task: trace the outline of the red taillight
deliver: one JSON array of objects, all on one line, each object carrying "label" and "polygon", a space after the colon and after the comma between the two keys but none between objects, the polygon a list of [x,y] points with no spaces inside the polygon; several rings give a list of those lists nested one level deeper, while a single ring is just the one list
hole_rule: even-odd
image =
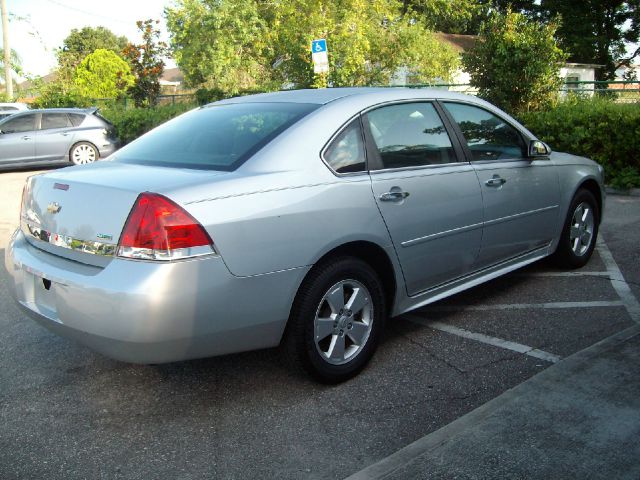
[{"label": "red taillight", "polygon": [[119,255],[126,257],[159,260],[167,260],[192,256],[205,253],[213,253],[212,240],[202,226],[191,215],[178,205],[162,195],[147,192],[139,195],[128,218],[121,236],[119,246]]}]

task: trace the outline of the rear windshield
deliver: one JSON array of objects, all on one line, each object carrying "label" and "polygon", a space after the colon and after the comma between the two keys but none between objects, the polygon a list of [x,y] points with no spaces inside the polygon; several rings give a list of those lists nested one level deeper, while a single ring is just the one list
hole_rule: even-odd
[{"label": "rear windshield", "polygon": [[157,128],[120,150],[112,159],[118,162],[201,169],[234,170],[247,159],[284,130],[319,106],[315,104],[283,103],[240,103],[204,107],[187,113]]}]

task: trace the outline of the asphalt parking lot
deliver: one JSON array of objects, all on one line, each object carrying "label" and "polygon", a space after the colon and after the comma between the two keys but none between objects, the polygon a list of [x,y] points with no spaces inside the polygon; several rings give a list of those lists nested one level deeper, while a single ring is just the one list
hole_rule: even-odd
[{"label": "asphalt parking lot", "polygon": [[[591,263],[578,272],[563,272],[544,261],[390,322],[385,339],[370,366],[358,377],[340,386],[322,386],[290,373],[273,350],[156,366],[130,365],[112,361],[70,341],[55,336],[22,315],[9,298],[4,267],[0,273],[0,479],[161,478],[290,478],[337,479],[349,476],[464,415],[565,358],[639,322],[640,274],[640,198],[609,196],[600,241]],[[17,221],[22,181],[28,172],[0,173],[0,254],[3,258],[8,235]]]}]

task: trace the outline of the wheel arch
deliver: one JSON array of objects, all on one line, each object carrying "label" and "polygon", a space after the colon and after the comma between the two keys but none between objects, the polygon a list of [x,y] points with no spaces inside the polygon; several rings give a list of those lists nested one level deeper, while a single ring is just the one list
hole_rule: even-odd
[{"label": "wheel arch", "polygon": [[382,247],[375,243],[370,241],[350,241],[334,248],[325,253],[315,262],[313,267],[309,270],[298,287],[294,300],[298,295],[298,293],[316,265],[322,264],[329,261],[333,258],[337,258],[343,256],[349,256],[361,259],[374,269],[381,281],[385,295],[387,314],[392,312],[396,297],[397,285],[396,270],[391,259],[386,251]]},{"label": "wheel arch", "polygon": [[574,193],[574,196],[580,189],[584,189],[590,192],[595,198],[597,202],[599,217],[599,223],[602,219],[603,201],[603,196],[602,191],[598,183],[594,178],[588,178],[579,184]]}]

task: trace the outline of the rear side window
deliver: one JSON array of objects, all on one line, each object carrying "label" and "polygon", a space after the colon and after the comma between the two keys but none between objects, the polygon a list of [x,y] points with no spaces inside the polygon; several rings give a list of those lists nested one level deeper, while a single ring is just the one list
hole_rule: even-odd
[{"label": "rear side window", "polygon": [[13,118],[0,126],[0,131],[7,133],[16,133],[29,131],[33,131],[35,128],[35,114],[29,114],[27,115],[23,115]]},{"label": "rear side window", "polygon": [[365,116],[384,169],[453,163],[457,162],[457,158],[447,132],[437,112],[431,103],[407,103],[382,107],[369,113]]},{"label": "rear side window", "polygon": [[446,102],[445,106],[462,131],[472,156],[472,161],[485,161],[519,159],[526,156],[526,145],[521,135],[515,128],[487,110],[477,107],[465,104]]},{"label": "rear side window", "polygon": [[43,113],[41,121],[41,130],[49,129],[62,128],[66,128],[71,125],[68,118],[66,113]]},{"label": "rear side window", "polygon": [[364,171],[366,168],[363,138],[359,118],[347,127],[333,140],[324,153],[324,159],[333,170],[338,173],[350,173]]},{"label": "rear side window", "polygon": [[85,118],[86,117],[82,114],[73,113],[69,113],[68,116],[73,127],[77,127],[82,123]]},{"label": "rear side window", "polygon": [[116,154],[114,161],[186,168],[225,170],[233,170],[288,127],[318,107],[316,104],[283,103],[240,103],[236,104],[214,105],[189,112],[157,128],[123,148]]}]

